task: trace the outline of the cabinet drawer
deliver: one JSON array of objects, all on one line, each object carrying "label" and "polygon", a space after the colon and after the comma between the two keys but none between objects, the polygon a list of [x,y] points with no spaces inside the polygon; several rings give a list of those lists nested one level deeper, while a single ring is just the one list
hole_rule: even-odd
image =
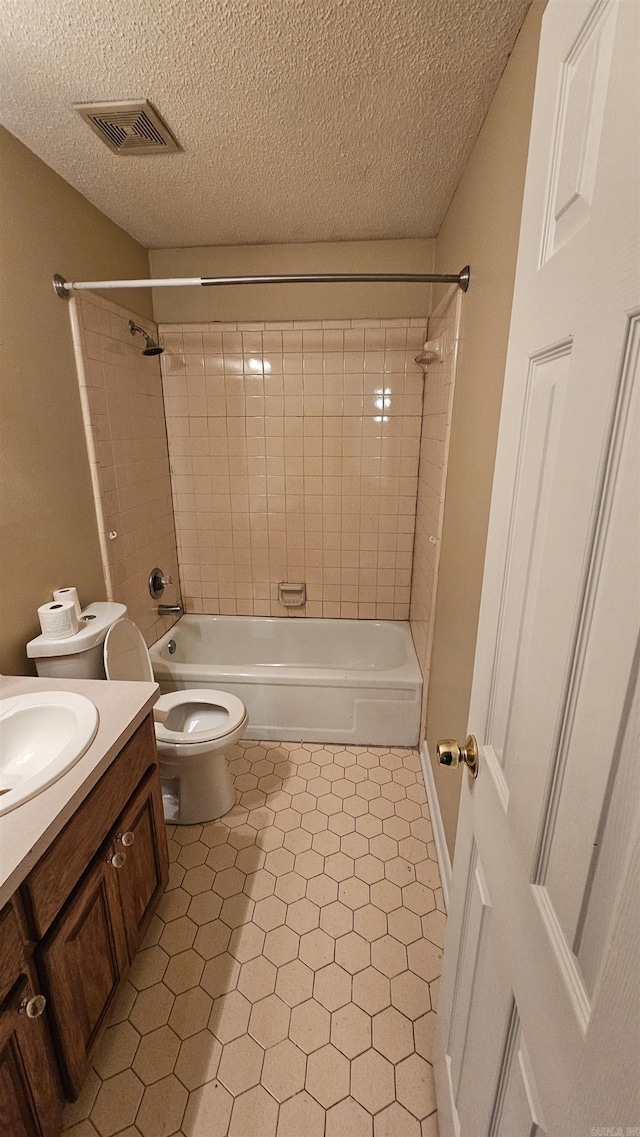
[{"label": "cabinet drawer", "polygon": [[107,837],[147,769],[158,762],[152,720],[149,715],[143,722],[30,874],[22,886],[22,895],[30,920],[32,933],[36,939],[43,937],[95,854]]}]

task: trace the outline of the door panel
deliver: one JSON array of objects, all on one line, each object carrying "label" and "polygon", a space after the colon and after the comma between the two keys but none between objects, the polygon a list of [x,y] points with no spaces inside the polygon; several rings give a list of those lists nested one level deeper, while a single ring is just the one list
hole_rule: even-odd
[{"label": "door panel", "polygon": [[435,1066],[442,1137],[577,1136],[599,1127],[639,1126],[640,1010],[640,905],[638,896],[640,797],[638,672],[640,655],[640,421],[638,410],[640,339],[640,4],[635,0],[549,0],[543,23],[469,723],[481,746],[477,781],[465,778],[456,847]]}]

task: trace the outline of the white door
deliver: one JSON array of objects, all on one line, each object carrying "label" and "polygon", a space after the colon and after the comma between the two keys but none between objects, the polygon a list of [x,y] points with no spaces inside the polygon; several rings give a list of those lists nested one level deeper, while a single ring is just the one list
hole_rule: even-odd
[{"label": "white door", "polygon": [[435,1066],[441,1137],[583,1137],[640,1135],[640,720],[638,684],[640,612],[640,311],[639,0],[549,0],[542,35],[469,726],[480,746],[478,778],[465,776],[455,858]]}]

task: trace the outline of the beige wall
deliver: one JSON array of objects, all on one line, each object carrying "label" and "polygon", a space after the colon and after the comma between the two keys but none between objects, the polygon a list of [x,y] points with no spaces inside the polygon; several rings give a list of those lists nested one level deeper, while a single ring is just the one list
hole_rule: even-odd
[{"label": "beige wall", "polygon": [[453,851],[460,790],[460,775],[434,764],[435,743],[439,737],[465,738],[466,734],[495,451],[509,326],[541,17],[544,4],[534,1],[515,46],[471,156],[437,238],[436,272],[469,262],[473,280],[462,306],[460,350],[457,368],[435,616],[426,734],[449,848]]},{"label": "beige wall", "polygon": [[[431,286],[427,284],[398,284],[347,284],[260,285],[201,288],[157,289],[154,293],[154,318],[160,323],[239,321],[317,320],[424,316],[430,311]],[[160,277],[340,272],[433,272],[435,240],[426,239],[171,249],[150,250],[151,276]],[[464,266],[462,262],[445,269],[455,272]]]},{"label": "beige wall", "polygon": [[[147,252],[6,131],[0,130],[0,240],[3,272],[0,431],[0,547],[1,610],[0,672],[24,673],[32,670],[24,654],[24,642],[39,631],[36,607],[50,598],[53,587],[74,584],[85,602],[105,596],[88,461],[84,438],[68,308],[52,291],[51,276],[56,271],[73,280],[148,275]],[[129,300],[141,314],[151,315],[150,296],[138,291]]]}]

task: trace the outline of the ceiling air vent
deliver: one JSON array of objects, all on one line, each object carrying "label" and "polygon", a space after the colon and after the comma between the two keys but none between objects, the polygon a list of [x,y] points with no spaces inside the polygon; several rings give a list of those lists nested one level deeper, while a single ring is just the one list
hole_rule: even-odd
[{"label": "ceiling air vent", "polygon": [[129,100],[120,102],[74,104],[74,108],[102,140],[114,153],[130,155],[169,153],[179,151],[179,144],[159,114],[148,100]]}]

